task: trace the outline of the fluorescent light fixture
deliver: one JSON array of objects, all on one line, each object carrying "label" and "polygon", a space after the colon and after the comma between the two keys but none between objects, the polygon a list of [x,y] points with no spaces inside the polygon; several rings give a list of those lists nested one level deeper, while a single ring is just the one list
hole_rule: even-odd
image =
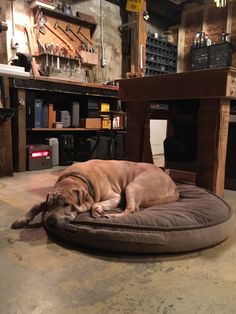
[{"label": "fluorescent light fixture", "polygon": [[0,64],[0,76],[4,76],[16,78],[28,78],[30,77],[30,73],[25,71],[24,67],[15,66],[4,64]]},{"label": "fluorescent light fixture", "polygon": [[227,1],[230,2],[228,1],[233,1],[231,0],[214,0],[216,7],[221,8],[225,7],[227,5]]}]

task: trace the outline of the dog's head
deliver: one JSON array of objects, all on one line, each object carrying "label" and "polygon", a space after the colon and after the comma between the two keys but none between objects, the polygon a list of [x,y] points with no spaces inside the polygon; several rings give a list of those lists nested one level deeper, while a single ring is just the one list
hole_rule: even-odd
[{"label": "dog's head", "polygon": [[61,222],[71,221],[80,213],[84,212],[89,211],[94,203],[94,199],[89,192],[87,187],[85,183],[79,180],[75,180],[70,178],[65,178],[56,185],[53,192],[48,193],[46,201],[47,207],[46,219],[47,223],[50,222],[51,227],[53,224],[57,225]]},{"label": "dog's head", "polygon": [[90,210],[92,205],[94,202],[93,198],[89,195],[88,191],[81,189],[77,189],[79,188],[69,190],[64,188],[60,188],[60,189],[54,191],[50,193],[48,193],[46,201],[48,209],[50,210],[54,210],[59,207],[70,207],[72,212],[73,211],[75,210],[78,214],[79,213],[85,212]]}]

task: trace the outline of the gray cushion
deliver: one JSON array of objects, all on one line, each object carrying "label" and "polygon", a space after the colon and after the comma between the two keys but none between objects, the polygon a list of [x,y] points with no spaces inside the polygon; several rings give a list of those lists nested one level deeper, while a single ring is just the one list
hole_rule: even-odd
[{"label": "gray cushion", "polygon": [[184,184],[177,184],[180,194],[180,199],[173,203],[153,206],[142,210],[139,212],[119,218],[108,219],[104,218],[94,219],[87,213],[78,215],[76,219],[69,223],[64,225],[62,229],[51,229],[45,224],[47,229],[61,238],[77,244],[98,249],[102,249],[120,252],[141,253],[148,253],[181,252],[205,248],[216,244],[226,239],[232,231],[234,223],[234,219],[231,208],[220,198],[209,192],[196,186]]}]

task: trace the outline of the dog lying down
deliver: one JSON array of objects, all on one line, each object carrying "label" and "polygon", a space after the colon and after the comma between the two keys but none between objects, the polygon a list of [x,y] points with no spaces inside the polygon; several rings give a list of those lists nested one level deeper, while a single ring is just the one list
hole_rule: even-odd
[{"label": "dog lying down", "polygon": [[[24,217],[16,221],[12,224],[12,228],[21,228],[26,227],[33,218],[42,211],[46,215],[45,220],[52,226],[59,227],[62,222],[68,222],[74,219],[80,213],[90,211],[93,218],[103,217],[110,218],[117,217],[121,217],[125,215],[134,213],[141,208],[146,208],[155,204],[167,203],[175,201],[179,198],[179,194],[176,185],[168,175],[158,167],[152,164],[144,163],[138,163],[126,161],[108,160],[96,160],[98,159],[74,164],[67,168],[58,179],[52,191],[47,196],[46,201],[34,206],[28,211]],[[109,213],[109,211],[118,207],[122,200],[123,197],[126,205],[125,211],[119,213]]]}]

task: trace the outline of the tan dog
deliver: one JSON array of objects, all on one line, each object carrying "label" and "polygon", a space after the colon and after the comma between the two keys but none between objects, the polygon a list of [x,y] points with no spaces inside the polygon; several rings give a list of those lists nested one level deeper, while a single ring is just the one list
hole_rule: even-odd
[{"label": "tan dog", "polygon": [[[58,225],[62,221],[70,221],[75,218],[78,214],[91,210],[92,217],[96,218],[99,217],[118,217],[133,213],[141,208],[146,208],[152,205],[156,204],[172,202],[178,200],[179,194],[176,185],[167,174],[155,165],[146,163],[138,163],[126,161],[106,160],[90,160],[90,161],[74,164],[66,169],[58,179],[54,187],[52,192],[48,194],[46,201],[34,206],[22,219],[18,220],[12,224],[12,228],[20,228],[25,227],[39,212],[46,212],[46,221],[52,225]],[[112,210],[118,207],[122,199],[125,194],[126,208],[122,213],[107,213],[107,211]]]}]

